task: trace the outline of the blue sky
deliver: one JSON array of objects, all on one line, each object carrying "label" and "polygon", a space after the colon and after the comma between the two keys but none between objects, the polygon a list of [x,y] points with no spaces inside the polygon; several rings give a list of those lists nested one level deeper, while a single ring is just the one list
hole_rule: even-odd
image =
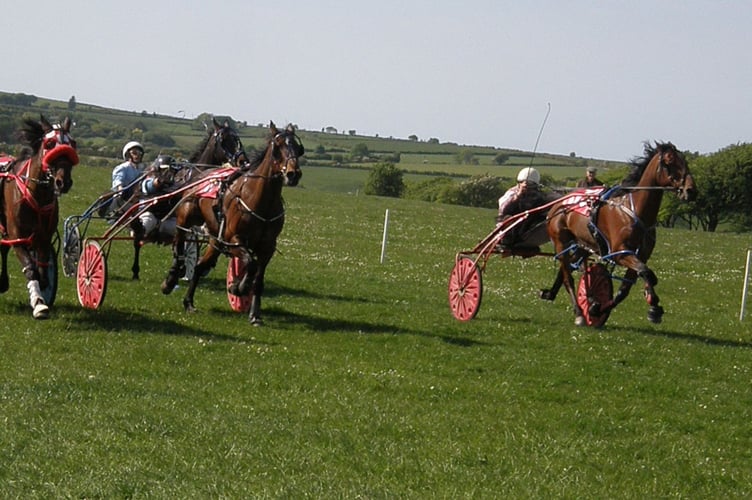
[{"label": "blue sky", "polygon": [[538,1],[478,0],[471,2],[433,0],[297,1],[216,0],[212,1],[12,1],[3,8],[4,29],[0,53],[5,64],[0,90],[101,105],[128,110],[192,116],[208,111],[253,123],[291,123],[315,131],[329,126],[366,135],[405,138],[413,134],[422,139],[532,150],[548,107],[552,109],[539,143],[538,151],[623,161],[641,153],[643,140],[673,141],[679,148],[709,154],[730,144],[752,141],[752,2],[696,0],[676,1]]}]

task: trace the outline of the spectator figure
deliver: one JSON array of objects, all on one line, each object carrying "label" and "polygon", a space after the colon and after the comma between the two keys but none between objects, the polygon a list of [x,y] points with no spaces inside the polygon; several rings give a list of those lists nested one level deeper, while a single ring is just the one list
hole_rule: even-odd
[{"label": "spectator figure", "polygon": [[600,180],[596,178],[597,169],[591,166],[586,168],[586,174],[585,178],[580,180],[577,185],[578,188],[584,188],[595,187],[605,185]]}]

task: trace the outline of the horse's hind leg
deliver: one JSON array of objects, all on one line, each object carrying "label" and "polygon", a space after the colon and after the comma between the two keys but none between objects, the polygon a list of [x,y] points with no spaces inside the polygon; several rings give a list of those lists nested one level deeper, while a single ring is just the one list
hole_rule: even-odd
[{"label": "horse's hind leg", "polygon": [[1,265],[0,276],[0,293],[5,293],[9,288],[9,281],[7,263],[7,259],[10,247],[5,245],[0,245],[0,256],[2,261]]},{"label": "horse's hind leg", "polygon": [[161,290],[163,294],[167,295],[171,293],[177,285],[179,278],[184,272],[184,254],[185,236],[183,230],[178,230],[176,233],[173,245],[173,261],[166,277],[161,285]]},{"label": "horse's hind leg", "polygon": [[140,276],[140,251],[144,235],[144,228],[140,220],[138,218],[131,222],[131,228],[133,231],[133,238],[134,258],[131,270],[132,270],[132,280],[139,280]]},{"label": "horse's hind leg", "polygon": [[196,310],[194,303],[194,295],[200,279],[206,272],[215,266],[220,254],[215,245],[210,242],[204,254],[196,264],[192,278],[189,282],[183,301],[183,305],[186,312],[195,312]]}]

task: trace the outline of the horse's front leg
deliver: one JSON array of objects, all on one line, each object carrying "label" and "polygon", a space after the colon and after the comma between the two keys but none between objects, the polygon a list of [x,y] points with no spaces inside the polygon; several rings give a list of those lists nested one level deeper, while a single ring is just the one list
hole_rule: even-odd
[{"label": "horse's front leg", "polygon": [[6,245],[0,245],[0,257],[2,261],[1,263],[0,278],[0,293],[5,293],[9,288],[9,280],[7,264],[7,259],[10,247]]},{"label": "horse's front leg", "polygon": [[263,321],[261,317],[261,299],[264,291],[265,271],[271,257],[261,258],[254,262],[255,266],[255,273],[253,273],[253,280],[251,289],[252,293],[248,319],[251,324],[258,326],[262,325]]},{"label": "horse's front leg", "polygon": [[252,283],[251,278],[255,273],[255,264],[249,251],[245,248],[241,246],[233,249],[231,255],[240,261],[240,267],[245,270],[242,276],[229,285],[228,289],[229,293],[241,297],[247,295],[251,288]]},{"label": "horse's front leg", "polygon": [[614,306],[623,300],[629,292],[629,288],[634,281],[634,276],[638,276],[645,282],[645,298],[649,306],[647,317],[650,322],[655,323],[661,323],[664,310],[659,304],[660,299],[655,291],[655,287],[658,283],[658,279],[654,272],[643,262],[635,256],[630,256],[622,260],[621,264],[629,268],[624,278],[632,278],[631,281],[624,281],[629,286],[622,285],[619,290],[614,300]]},{"label": "horse's front leg", "polygon": [[540,298],[544,300],[554,301],[563,283],[563,271],[559,268],[556,275],[554,282],[550,289],[544,289],[540,290]]},{"label": "horse's front leg", "polygon": [[49,309],[42,295],[40,284],[40,275],[36,263],[27,248],[22,246],[15,246],[14,250],[22,266],[22,271],[26,278],[29,295],[30,305],[33,311],[33,317],[36,319],[47,319],[49,316]]}]

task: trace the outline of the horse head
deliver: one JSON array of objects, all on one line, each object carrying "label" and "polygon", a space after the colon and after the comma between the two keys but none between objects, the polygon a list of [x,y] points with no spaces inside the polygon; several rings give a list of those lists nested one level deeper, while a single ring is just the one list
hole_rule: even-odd
[{"label": "horse head", "polygon": [[284,184],[291,187],[296,186],[302,176],[302,172],[299,165],[299,159],[305,152],[304,148],[296,134],[294,126],[290,124],[283,130],[279,131],[273,122],[270,122],[270,129],[271,135],[270,146],[272,149],[272,155],[279,168],[284,180]]},{"label": "horse head", "polygon": [[26,120],[21,132],[21,137],[32,149],[35,156],[39,158],[43,175],[49,178],[53,183],[56,194],[66,193],[71,189],[73,182],[71,172],[73,167],[79,163],[76,141],[69,135],[72,123],[69,117],[61,124],[51,124],[44,116],[40,116],[40,121]]},{"label": "horse head", "polygon": [[249,161],[239,136],[236,131],[232,128],[227,120],[221,125],[215,118],[212,118],[214,129],[212,136],[214,141],[215,157],[221,160],[219,162],[228,162],[237,167],[244,165]]},{"label": "horse head", "polygon": [[689,170],[685,157],[671,142],[657,145],[656,150],[658,162],[658,167],[656,177],[656,181],[659,185],[673,188],[677,191],[679,199],[686,201],[693,201],[697,196],[697,190],[695,186],[693,178]]}]

